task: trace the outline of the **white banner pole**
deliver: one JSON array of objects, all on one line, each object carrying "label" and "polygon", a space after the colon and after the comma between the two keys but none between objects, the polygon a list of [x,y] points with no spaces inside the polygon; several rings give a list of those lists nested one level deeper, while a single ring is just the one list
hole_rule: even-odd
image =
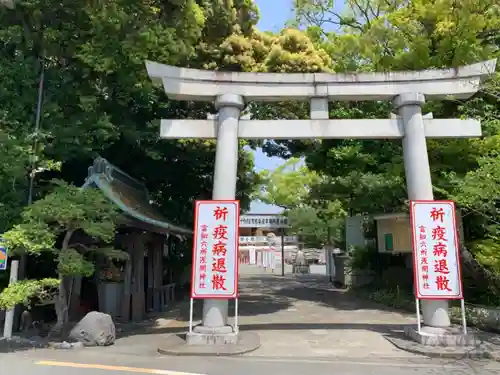
[{"label": "white banner pole", "polygon": [[192,333],[193,325],[193,317],[194,303],[194,299],[192,298],[190,298],[190,303],[189,320],[189,333]]},{"label": "white banner pole", "polygon": [[463,298],[459,301],[461,301],[461,307],[462,319],[463,331],[464,335],[467,335],[467,325],[466,316],[465,303]]},{"label": "white banner pole", "polygon": [[234,325],[234,329],[237,334],[239,332],[238,321],[238,298],[235,298],[235,310]]},{"label": "white banner pole", "polygon": [[418,298],[416,298],[416,305],[417,323],[418,332],[420,335],[421,329],[421,322],[420,307],[420,303]]}]

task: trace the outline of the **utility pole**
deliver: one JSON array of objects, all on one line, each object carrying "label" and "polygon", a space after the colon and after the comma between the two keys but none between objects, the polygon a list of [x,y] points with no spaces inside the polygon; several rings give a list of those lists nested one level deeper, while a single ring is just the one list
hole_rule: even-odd
[{"label": "utility pole", "polygon": [[327,271],[329,279],[329,282],[333,282],[331,271],[331,267],[333,250],[333,246],[331,236],[331,228],[327,221],[327,249],[325,253],[326,257],[326,264],[328,268]]},{"label": "utility pole", "polygon": [[[45,64],[44,57],[40,55],[39,60],[40,72],[38,89],[36,113],[31,160],[31,169],[28,177],[29,179],[27,202],[27,205],[31,205],[33,198],[34,181],[37,169],[38,155],[38,140],[40,128],[43,99],[45,76]],[[25,278],[26,258],[26,252],[20,255],[20,260],[16,259],[12,259],[10,266],[9,286],[15,283],[20,279]],[[6,311],[3,335],[6,338],[11,338],[14,326],[16,312],[16,308]],[[0,0],[2,4],[11,9],[15,8],[15,0]]]}]

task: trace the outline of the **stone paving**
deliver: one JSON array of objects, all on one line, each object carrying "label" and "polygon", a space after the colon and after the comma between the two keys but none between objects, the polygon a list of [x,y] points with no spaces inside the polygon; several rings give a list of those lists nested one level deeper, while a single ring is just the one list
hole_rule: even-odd
[{"label": "stone paving", "polygon": [[300,277],[241,274],[241,296],[239,325],[242,330],[251,330],[260,334],[261,346],[257,351],[247,354],[251,356],[306,357],[329,357],[333,356],[346,357],[414,357],[414,355],[398,349],[385,339],[385,335],[401,336],[405,325],[412,324],[416,321],[411,315],[395,312],[369,302],[357,299],[345,291],[332,288],[330,284],[318,277],[300,276]]},{"label": "stone paving", "polygon": [[[305,359],[317,360],[349,358],[354,361],[386,361],[390,359],[414,363],[427,359],[420,354],[452,358],[497,358],[490,355],[459,356],[439,353],[428,353],[428,346],[424,352],[418,348],[408,348],[413,342],[406,339],[403,334],[405,327],[415,324],[415,317],[411,314],[400,312],[357,297],[343,290],[333,288],[323,275],[294,275],[287,273],[283,278],[279,269],[273,274],[253,266],[243,266],[240,273],[239,328],[248,335],[258,334],[261,345],[256,351],[242,355],[249,359],[281,358],[285,360]],[[159,357],[158,348],[166,348],[175,334],[187,332],[189,317],[189,300],[185,300],[167,313],[136,324],[117,325],[118,336],[115,345],[104,348],[86,348],[85,352],[113,355]],[[202,301],[195,301],[194,325],[200,323],[202,312]],[[230,304],[230,316],[229,323],[234,324],[234,300]],[[488,340],[488,345],[497,348],[499,343]],[[44,348],[37,351],[44,352]]]},{"label": "stone paving", "polygon": [[[249,330],[259,334],[261,342],[260,348],[253,352],[245,355],[255,357],[288,357],[315,358],[338,357],[365,358],[415,358],[415,355],[399,349],[386,340],[385,336],[401,337],[405,325],[415,324],[415,318],[409,314],[392,311],[382,306],[363,300],[358,299],[342,290],[334,289],[322,276],[303,276],[297,277],[288,274],[282,278],[280,270],[276,269],[274,275],[254,266],[245,266],[241,269],[240,282],[239,316],[238,323],[241,330]],[[147,331],[125,334],[109,349],[121,353],[139,354],[154,353],[157,344],[160,348],[163,334],[187,331],[189,317],[189,302],[184,302],[174,311],[157,320],[153,329]],[[202,302],[198,300],[195,304],[194,324],[200,323],[202,309]],[[234,323],[234,303],[230,303],[230,323]]]}]

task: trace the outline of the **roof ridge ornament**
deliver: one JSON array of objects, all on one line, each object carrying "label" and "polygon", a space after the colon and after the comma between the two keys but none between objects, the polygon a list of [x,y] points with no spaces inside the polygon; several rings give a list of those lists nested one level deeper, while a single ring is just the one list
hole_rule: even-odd
[{"label": "roof ridge ornament", "polygon": [[127,173],[101,156],[95,158],[92,166],[88,168],[89,174],[88,178],[96,174],[100,175],[105,178],[110,182],[114,180],[117,180],[134,189],[139,190],[149,197],[149,193],[146,186],[140,181]]}]

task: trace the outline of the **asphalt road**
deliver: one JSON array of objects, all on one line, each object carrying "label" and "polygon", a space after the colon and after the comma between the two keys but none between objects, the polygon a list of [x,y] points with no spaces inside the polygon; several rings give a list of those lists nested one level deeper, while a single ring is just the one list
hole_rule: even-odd
[{"label": "asphalt road", "polygon": [[53,351],[41,350],[36,352],[24,352],[0,354],[0,375],[123,375],[140,374],[179,375],[253,375],[257,374],[282,375],[328,375],[332,374],[339,375],[423,375],[431,374],[442,375],[500,374],[500,363],[481,361],[469,361],[430,359],[419,357],[408,359],[363,360],[344,358],[306,359],[243,357],[226,358],[204,357],[176,357],[120,355],[109,356],[98,351]]}]

